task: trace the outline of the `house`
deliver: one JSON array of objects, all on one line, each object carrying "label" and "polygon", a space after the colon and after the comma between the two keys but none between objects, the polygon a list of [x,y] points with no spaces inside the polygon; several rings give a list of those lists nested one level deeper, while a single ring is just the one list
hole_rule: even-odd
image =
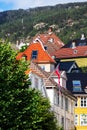
[{"label": "house", "polygon": [[61,61],[70,61],[75,60],[79,67],[87,67],[87,37],[86,39],[82,33],[82,35],[80,39],[76,39],[72,41],[71,41],[67,44],[58,50],[55,54],[56,59],[61,59]]},{"label": "house", "polygon": [[68,90],[73,94],[74,94],[74,95],[77,99],[77,101],[75,105],[75,123],[74,121],[76,128],[76,130],[87,130],[87,73],[78,73],[74,72],[76,73],[69,73],[65,74],[67,75],[67,80],[66,85]]},{"label": "house", "polygon": [[48,52],[51,56],[54,56],[56,51],[58,51],[62,46],[63,48],[64,44],[60,39],[57,35],[56,37],[56,34],[52,31],[52,27],[50,27],[48,31],[42,34],[38,34],[33,38],[33,42],[37,42],[38,41],[42,44],[43,44],[44,47]]},{"label": "house", "polygon": [[29,72],[27,69],[27,74],[31,75],[29,76],[31,80],[31,87],[34,88],[35,88],[41,91],[43,95],[49,98],[52,107],[52,111],[54,111],[55,115],[57,118],[59,125],[63,126],[64,128],[64,130],[70,130],[74,128],[74,108],[75,100],[76,100],[74,96],[66,89],[66,81],[67,79],[65,71],[61,71],[60,74],[60,84],[58,84],[58,77],[55,72],[55,66],[56,62],[52,56],[50,56],[50,55],[41,42],[37,41],[31,43],[28,47],[24,52],[20,52],[17,56],[16,59],[19,60],[23,58],[26,60],[32,61],[30,63],[30,68]]}]

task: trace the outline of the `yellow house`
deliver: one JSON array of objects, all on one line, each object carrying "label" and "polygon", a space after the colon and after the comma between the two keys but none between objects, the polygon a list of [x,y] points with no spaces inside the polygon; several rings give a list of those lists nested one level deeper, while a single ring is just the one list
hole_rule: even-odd
[{"label": "yellow house", "polygon": [[74,112],[75,113],[74,118],[74,123],[76,130],[87,130],[87,73],[67,73],[67,85],[66,85],[68,90],[72,92],[77,99],[77,101],[75,105]]}]

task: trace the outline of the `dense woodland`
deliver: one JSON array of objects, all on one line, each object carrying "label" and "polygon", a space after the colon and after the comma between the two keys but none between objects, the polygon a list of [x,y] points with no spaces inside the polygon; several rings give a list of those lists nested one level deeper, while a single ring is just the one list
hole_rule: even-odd
[{"label": "dense woodland", "polygon": [[[76,38],[80,38],[81,34],[84,33],[87,37],[87,2],[80,2],[82,3],[77,3],[61,4],[53,6],[40,7],[27,9],[25,10],[21,9],[17,10],[12,10],[1,12],[0,13],[0,38],[7,39],[8,39],[12,42],[16,42],[16,40],[23,39],[29,39],[38,33],[41,33],[48,30],[49,26],[51,26],[53,27],[53,31],[56,33],[65,44],[70,40]],[[43,23],[45,24],[42,26],[40,26],[42,22]]]}]

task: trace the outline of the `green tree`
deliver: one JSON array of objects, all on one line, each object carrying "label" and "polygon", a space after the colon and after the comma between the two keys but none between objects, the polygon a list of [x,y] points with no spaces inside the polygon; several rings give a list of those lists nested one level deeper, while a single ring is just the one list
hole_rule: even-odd
[{"label": "green tree", "polygon": [[34,89],[29,88],[30,82],[30,81],[26,79],[28,78],[25,72],[27,68],[28,64],[23,61],[24,60],[18,61],[16,61],[16,54],[7,43],[4,43],[0,42],[0,130],[54,130],[52,129],[56,130],[57,129],[56,125],[56,121],[53,113],[50,108],[51,108],[48,99],[47,99],[41,95],[42,94]]}]

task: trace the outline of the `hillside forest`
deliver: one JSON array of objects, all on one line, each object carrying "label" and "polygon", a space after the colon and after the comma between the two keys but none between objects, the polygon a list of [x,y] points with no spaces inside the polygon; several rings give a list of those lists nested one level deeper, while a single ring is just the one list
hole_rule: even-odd
[{"label": "hillside forest", "polygon": [[80,3],[74,3],[64,4],[60,4],[53,6],[40,7],[27,9],[25,10],[22,9],[5,11],[4,12],[0,12],[0,38],[4,39],[8,39],[10,41],[15,43],[18,40],[24,39],[26,41],[30,39],[38,33],[42,33],[48,30],[49,27],[51,26],[56,34],[65,44],[70,40],[77,38],[80,38],[82,33],[84,33],[87,37],[87,2],[82,2]]}]

